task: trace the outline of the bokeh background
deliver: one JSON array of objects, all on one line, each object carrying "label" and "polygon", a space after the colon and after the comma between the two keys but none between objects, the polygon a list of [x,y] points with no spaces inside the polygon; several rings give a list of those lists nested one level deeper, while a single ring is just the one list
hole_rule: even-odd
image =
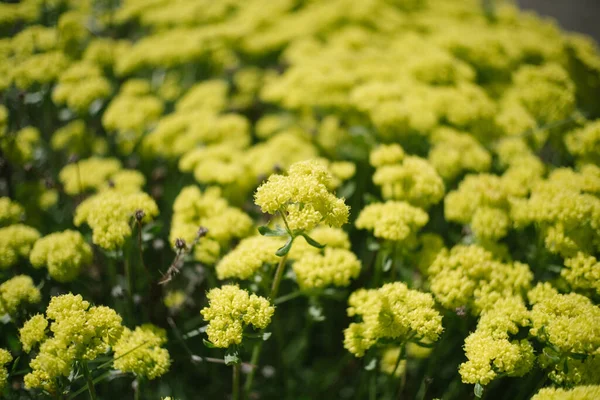
[{"label": "bokeh background", "polygon": [[564,29],[584,33],[593,36],[597,42],[600,42],[600,0],[518,0],[518,4],[524,9],[536,10],[539,14],[554,17]]}]

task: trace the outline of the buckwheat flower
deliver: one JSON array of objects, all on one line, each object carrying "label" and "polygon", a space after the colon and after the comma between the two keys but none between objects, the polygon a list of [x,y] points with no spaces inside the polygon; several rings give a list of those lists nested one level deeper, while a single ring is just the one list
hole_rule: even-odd
[{"label": "buckwheat flower", "polygon": [[279,261],[279,257],[274,254],[278,248],[282,246],[281,240],[277,238],[261,236],[253,236],[241,240],[237,246],[220,260],[216,266],[217,277],[221,280],[230,278],[234,278],[244,280],[251,277],[265,264],[274,265]]},{"label": "buckwheat flower", "polygon": [[538,361],[541,367],[548,371],[549,378],[558,385],[568,386],[582,384],[598,384],[598,376],[597,372],[600,367],[600,358],[597,351],[600,345],[600,335],[598,331],[600,320],[600,308],[591,302],[590,298],[574,293],[560,294],[548,283],[540,283],[528,293],[529,300],[532,305],[531,316],[532,323],[530,334],[546,345],[546,350],[538,356]]},{"label": "buckwheat flower", "polygon": [[207,333],[209,341],[217,347],[225,348],[242,343],[243,329],[251,324],[256,329],[264,329],[269,325],[275,309],[267,299],[247,292],[234,285],[226,285],[219,288],[215,288],[208,292],[209,307],[205,307],[201,312],[205,320],[209,322]]},{"label": "buckwheat flower", "polygon": [[406,368],[406,359],[401,360],[397,365],[397,360],[402,350],[398,347],[392,347],[384,350],[380,363],[380,368],[382,372],[388,375],[392,375],[398,378],[404,375]]},{"label": "buckwheat flower", "polygon": [[20,260],[27,258],[36,240],[38,240],[40,236],[39,232],[34,228],[21,224],[15,224],[0,229],[0,270],[9,268],[14,265]]},{"label": "buckwheat flower", "polygon": [[434,132],[431,141],[434,144],[429,153],[428,160],[442,178],[447,181],[451,181],[455,179],[465,172],[484,172],[489,170],[491,165],[491,156],[487,150],[471,135],[448,128],[440,128]]},{"label": "buckwheat flower", "polygon": [[111,158],[106,158],[92,157],[65,166],[59,173],[59,179],[63,186],[66,193],[70,195],[76,195],[91,190],[96,190],[109,179],[112,175],[121,170],[121,164],[117,159]]},{"label": "buckwheat flower", "polygon": [[565,260],[565,268],[561,269],[561,275],[569,284],[572,288],[580,290],[590,290],[595,291],[596,294],[600,294],[600,263],[596,258],[596,257],[579,252],[576,256]]},{"label": "buckwheat flower", "polygon": [[140,171],[125,169],[116,172],[110,177],[111,178],[98,189],[102,190],[113,189],[118,192],[125,193],[133,193],[141,191],[146,182],[144,175]]},{"label": "buckwheat flower", "polygon": [[357,228],[373,231],[373,235],[378,238],[398,242],[414,239],[418,230],[424,226],[429,220],[428,214],[424,210],[412,206],[406,202],[392,201],[388,201],[384,203],[376,203],[370,204],[362,209],[355,223]]},{"label": "buckwheat flower", "polygon": [[94,64],[83,61],[73,64],[61,74],[59,80],[52,93],[52,99],[55,104],[60,105],[64,104],[76,112],[82,114],[87,114],[91,105],[94,101],[104,99],[111,95],[112,89],[109,81],[103,76],[100,68]]},{"label": "buckwheat flower", "polygon": [[163,302],[165,306],[171,309],[177,309],[181,307],[185,304],[186,300],[186,295],[184,291],[180,290],[174,290],[168,292],[164,297]]},{"label": "buckwheat flower", "polygon": [[483,310],[492,306],[500,299],[512,296],[519,296],[530,287],[533,276],[527,265],[517,262],[507,264],[497,261],[492,253],[477,245],[466,246],[458,244],[449,251],[443,249],[429,268],[431,290],[438,302],[447,309],[454,309],[464,306],[468,307],[473,314],[477,315]]},{"label": "buckwheat flower", "polygon": [[35,286],[31,277],[24,275],[18,275],[0,284],[0,315],[8,314],[13,315],[18,312],[20,307],[30,304],[34,304],[40,302],[41,296],[39,289]]},{"label": "buckwheat flower", "polygon": [[418,236],[419,246],[417,252],[413,252],[414,262],[418,269],[425,275],[427,275],[429,267],[435,260],[440,252],[446,248],[442,237],[436,234],[430,233],[426,233]]},{"label": "buckwheat flower", "polygon": [[20,204],[12,200],[8,197],[0,197],[0,226],[6,226],[20,221],[24,215],[25,210]]},{"label": "buckwheat flower", "polygon": [[62,150],[69,154],[86,154],[90,149],[89,139],[91,134],[88,132],[84,121],[80,119],[77,119],[58,129],[53,134],[50,142],[52,149],[57,151]]},{"label": "buckwheat flower", "polygon": [[5,365],[12,361],[13,358],[9,351],[4,349],[0,348],[0,392],[2,392],[7,384],[8,376],[8,371]]},{"label": "buckwheat flower", "polygon": [[121,336],[113,348],[114,352],[114,367],[123,372],[131,372],[141,378],[152,380],[163,375],[168,371],[171,362],[168,350],[162,347],[167,341],[167,335],[165,330],[149,324],[136,327],[133,331],[125,327]]},{"label": "buckwheat flower", "polygon": [[16,64],[12,72],[15,85],[20,88],[26,90],[36,84],[48,84],[54,82],[68,66],[70,62],[66,55],[59,51],[52,51],[44,53],[36,54],[32,55],[21,62]]},{"label": "buckwheat flower", "polygon": [[270,176],[268,180],[259,187],[255,194],[255,202],[265,213],[272,214],[279,212],[286,218],[288,227],[292,231],[309,231],[313,229],[320,223],[324,223],[330,226],[339,227],[348,221],[349,207],[345,205],[344,200],[337,198],[329,191],[327,187],[332,178],[328,171],[316,160],[295,163],[290,167],[286,176],[275,174]]},{"label": "buckwheat flower", "polygon": [[542,341],[552,344],[562,353],[595,354],[600,345],[600,308],[587,297],[574,293],[560,294],[547,283],[543,284],[540,283],[528,293],[529,301],[533,306],[531,312],[532,327],[530,333]]},{"label": "buckwheat flower", "polygon": [[132,233],[131,222],[136,211],[140,210],[144,211],[143,223],[149,222],[160,213],[154,200],[147,194],[142,192],[124,193],[113,190],[105,190],[86,199],[76,208],[74,219],[75,226],[79,226],[85,223],[91,227],[93,232],[93,242],[103,248],[109,250],[113,250],[121,247]]},{"label": "buckwheat flower", "polygon": [[430,294],[408,289],[406,285],[400,282],[386,284],[378,289],[360,289],[352,293],[348,301],[349,306],[347,312],[350,317],[358,316],[362,317],[362,322],[352,323],[344,332],[344,347],[359,358],[380,339],[385,340],[391,339],[399,343],[407,341],[413,338],[420,339],[425,339],[435,342],[443,330],[441,322],[442,317],[435,308],[435,302]]},{"label": "buckwheat flower", "polygon": [[533,116],[540,124],[546,124],[555,121],[561,121],[569,117],[575,108],[575,86],[569,76],[568,72],[557,63],[549,63],[541,66],[526,65],[521,67],[513,76],[514,87],[510,89],[509,96],[514,96]]},{"label": "buckwheat flower", "polygon": [[530,400],[594,400],[600,397],[600,385],[582,385],[566,389],[567,388],[551,388],[549,387],[540,389]]},{"label": "buckwheat flower", "polygon": [[557,168],[544,180],[535,183],[528,199],[511,199],[511,218],[518,227],[522,228],[532,224],[537,228],[544,241],[546,247],[550,252],[559,254],[565,258],[575,257],[578,252],[593,254],[600,239],[599,219],[600,213],[600,175],[596,166],[586,165],[575,171],[569,168]]},{"label": "buckwheat flower", "polygon": [[68,377],[76,361],[85,362],[94,360],[98,357],[107,353],[111,347],[115,346],[123,330],[121,317],[113,310],[104,306],[92,306],[79,295],[68,294],[52,297],[46,311],[46,319],[50,326],[44,338],[40,331],[43,324],[39,316],[32,317],[32,322],[24,324],[28,328],[24,331],[34,336],[25,336],[24,344],[32,345],[32,339],[41,343],[36,357],[29,363],[32,371],[24,377],[25,388],[38,388],[54,393],[57,389],[58,380],[61,376]]},{"label": "buckwheat flower", "polygon": [[11,162],[22,166],[34,159],[36,151],[40,146],[40,133],[38,129],[32,126],[28,126],[19,130],[13,135],[0,136],[0,145],[5,154],[5,157]]},{"label": "buckwheat flower", "polygon": [[39,313],[28,320],[19,331],[19,338],[24,351],[28,353],[39,343],[46,339],[46,330],[49,324],[45,317]]},{"label": "buckwheat flower", "polygon": [[581,128],[571,132],[565,136],[564,140],[568,150],[574,156],[581,160],[587,161],[592,163],[596,163],[600,162],[600,120],[599,120],[588,123]]},{"label": "buckwheat flower", "polygon": [[171,222],[170,243],[174,244],[177,238],[183,238],[187,244],[194,243],[199,227],[205,227],[209,233],[197,242],[194,253],[197,260],[210,264],[214,264],[221,253],[226,251],[234,239],[242,239],[250,234],[253,226],[252,219],[240,209],[230,206],[227,200],[222,197],[220,189],[215,187],[209,188],[202,192],[198,186],[188,186],[183,188],[173,203],[173,217]]},{"label": "buckwheat flower", "polygon": [[151,126],[158,121],[164,110],[163,102],[155,96],[144,91],[135,92],[132,87],[138,82],[146,86],[150,86],[144,81],[130,80],[123,85],[118,95],[113,98],[107,108],[102,117],[102,124],[108,132],[114,135],[119,148],[123,154],[129,154],[134,148],[141,138],[144,132]]},{"label": "buckwheat flower", "polygon": [[256,177],[268,176],[277,169],[281,169],[286,170],[292,165],[297,162],[313,159],[318,157],[318,152],[315,146],[303,135],[290,128],[277,133],[264,142],[257,143],[246,151],[245,159],[251,170]]},{"label": "buckwheat flower", "polygon": [[175,106],[177,111],[191,111],[204,110],[216,113],[223,111],[227,105],[229,86],[228,82],[224,80],[215,80],[203,81],[192,86],[177,102]]},{"label": "buckwheat flower", "polygon": [[512,339],[512,335],[516,335],[521,327],[530,325],[528,310],[520,297],[509,297],[498,302],[491,308],[482,313],[476,331],[472,333],[466,338],[464,347],[468,361],[460,365],[459,370],[464,383],[487,385],[500,374],[505,374],[509,376],[523,376],[533,367],[535,360],[534,349],[527,339]]},{"label": "buckwheat flower", "polygon": [[354,253],[348,250],[326,247],[323,254],[308,253],[294,262],[292,266],[298,283],[301,289],[319,289],[331,286],[345,287],[349,285],[351,279],[357,278],[360,273],[361,264]]},{"label": "buckwheat flower", "polygon": [[384,199],[406,201],[413,205],[426,208],[438,202],[443,198],[445,190],[443,181],[431,164],[427,160],[413,156],[405,156],[402,148],[398,144],[377,147],[370,157],[371,164],[377,168],[373,176],[373,182],[381,188]]},{"label": "buckwheat flower", "polygon": [[91,264],[93,256],[91,247],[87,244],[79,231],[67,230],[66,231],[53,233],[40,239],[35,243],[30,255],[30,261],[35,268],[47,267],[49,275],[54,279],[60,282],[69,282],[73,280],[77,277],[84,266]]},{"label": "buckwheat flower", "polygon": [[471,222],[471,228],[476,236],[481,239],[494,241],[506,236],[508,232],[510,222],[508,214],[501,209],[488,207],[479,207],[473,214]]}]

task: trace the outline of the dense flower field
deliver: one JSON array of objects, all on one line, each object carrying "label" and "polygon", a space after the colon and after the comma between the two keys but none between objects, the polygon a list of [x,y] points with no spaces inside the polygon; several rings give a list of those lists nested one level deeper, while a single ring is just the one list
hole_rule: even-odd
[{"label": "dense flower field", "polygon": [[500,0],[26,0],[0,3],[0,396],[7,399],[387,399],[600,399],[600,49],[590,38],[561,31],[555,24]]}]

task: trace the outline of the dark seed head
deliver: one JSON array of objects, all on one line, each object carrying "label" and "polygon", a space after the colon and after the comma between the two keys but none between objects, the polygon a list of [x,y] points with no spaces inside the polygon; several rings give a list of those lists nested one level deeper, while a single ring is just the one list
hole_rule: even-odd
[{"label": "dark seed head", "polygon": [[135,217],[138,222],[141,222],[145,216],[145,212],[143,210],[139,209],[135,211]]},{"label": "dark seed head", "polygon": [[175,241],[175,247],[180,250],[186,249],[186,244],[185,240],[181,238],[177,238]]},{"label": "dark seed head", "polygon": [[201,226],[198,231],[197,234],[198,239],[199,239],[207,235],[208,233],[208,229],[205,227]]}]

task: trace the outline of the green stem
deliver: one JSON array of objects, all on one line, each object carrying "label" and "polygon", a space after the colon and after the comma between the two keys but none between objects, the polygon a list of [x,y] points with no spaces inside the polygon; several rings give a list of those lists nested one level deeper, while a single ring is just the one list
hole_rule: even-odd
[{"label": "green stem", "polygon": [[279,297],[278,298],[273,300],[273,304],[278,305],[288,301],[294,299],[303,295],[303,291],[298,290],[289,294]]},{"label": "green stem", "polygon": [[239,400],[240,396],[240,364],[238,363],[233,365],[233,379],[232,396],[232,400]]},{"label": "green stem", "polygon": [[251,391],[254,378],[256,371],[257,370],[263,343],[265,343],[261,341],[254,346],[252,354],[250,363],[251,367],[248,377],[245,382],[244,390],[246,399],[250,398],[250,391]]},{"label": "green stem", "polygon": [[[258,367],[259,360],[263,342],[261,341],[254,347],[252,356],[251,361],[252,368],[245,383],[244,390],[247,399],[251,390],[256,370]],[[276,299],[285,266],[289,253],[281,257],[278,265],[273,281],[271,289],[270,298],[272,300]]]},{"label": "green stem", "polygon": [[94,384],[86,362],[85,361],[81,363],[83,373],[86,379],[88,391],[92,400],[96,400],[98,398],[97,397]]},{"label": "green stem", "polygon": [[377,398],[377,369],[375,369],[375,370],[371,372],[371,377],[369,385],[369,400],[376,400]]},{"label": "green stem", "polygon": [[282,256],[280,260],[274,277],[271,289],[270,297],[271,301],[275,299],[278,293],[280,284],[282,279],[285,266],[289,253]]}]

